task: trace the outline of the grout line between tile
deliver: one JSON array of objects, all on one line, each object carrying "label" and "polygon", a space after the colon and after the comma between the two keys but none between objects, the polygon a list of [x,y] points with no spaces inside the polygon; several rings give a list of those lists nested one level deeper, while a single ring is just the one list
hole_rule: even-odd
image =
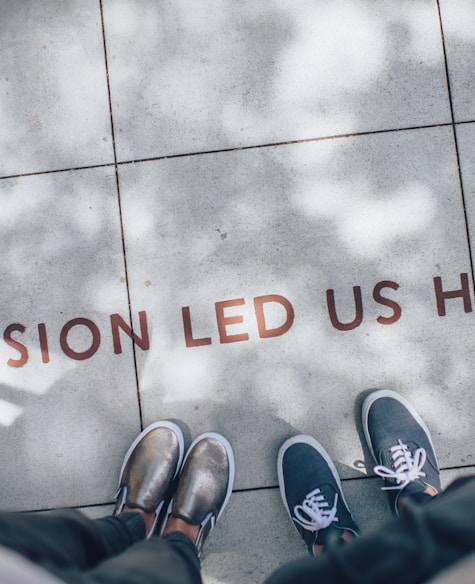
[{"label": "grout line between tile", "polygon": [[34,513],[54,511],[61,510],[67,510],[74,509],[76,510],[92,508],[98,508],[110,506],[115,505],[116,501],[108,501],[110,502],[95,503],[79,505],[68,506],[60,507],[42,508],[38,509],[32,509],[19,511],[19,513]]},{"label": "grout line between tile", "polygon": [[142,407],[138,373],[136,347],[133,340],[134,334],[134,328],[132,316],[131,297],[127,261],[125,240],[124,233],[123,216],[120,187],[120,182],[118,169],[115,133],[112,105],[109,71],[106,39],[103,6],[102,0],[99,0],[101,19],[103,41],[106,75],[110,117],[115,173],[118,205],[119,211],[121,236],[124,265],[126,290],[127,294],[129,317],[132,336],[131,341],[136,383],[136,391],[139,411],[140,427],[143,431],[143,422]]},{"label": "grout line between tile", "polygon": [[[261,491],[268,490],[279,490],[279,485],[268,485],[268,486],[237,489],[233,489],[233,493],[244,493]],[[340,478],[342,483],[352,481],[366,481],[374,479],[379,480],[381,479],[376,475],[363,475],[356,477],[352,477]],[[475,465],[469,464],[470,465],[465,465],[442,467],[440,469],[441,472],[450,471],[464,470],[469,469],[473,469],[474,475],[475,477]]]},{"label": "grout line between tile", "polygon": [[440,0],[437,0],[437,5],[442,45],[444,59],[448,96],[452,123],[451,123],[453,134],[460,189],[462,200],[463,208],[469,258],[471,270],[472,284],[472,289],[475,290],[475,279],[474,260],[471,243],[469,222],[468,221],[468,214],[461,167],[460,164],[460,160],[456,125],[454,117],[454,113],[453,102],[449,70],[448,65],[442,16],[440,4]]},{"label": "grout line between tile", "polygon": [[306,143],[317,142],[365,136],[378,135],[386,133],[392,133],[452,126],[452,123],[443,123],[439,124],[433,124],[421,126],[416,126],[379,130],[323,136],[314,138],[301,139],[246,146],[195,152],[183,153],[123,161],[119,161],[117,165],[123,165],[163,160],[178,158],[216,154],[259,149],[269,148]]},{"label": "grout line between tile", "polygon": [[[20,513],[35,512],[43,512],[61,509],[69,509],[73,508],[76,509],[97,508],[115,505],[115,500],[103,502],[69,506],[49,508],[33,509],[20,511]],[[268,485],[268,486],[237,489],[233,489],[233,494],[258,492],[272,490],[279,490],[279,485]],[[350,481],[365,481],[373,479],[380,479],[375,475],[361,475],[363,476],[355,477],[341,478],[342,483]],[[461,466],[456,466],[444,467],[439,470],[443,471],[473,469],[475,477],[475,465],[463,465]]]},{"label": "grout line between tile", "polygon": [[0,180],[6,180],[27,177],[33,176],[37,176],[67,172],[87,170],[101,168],[114,167],[116,163],[103,163],[105,164],[90,165],[75,167],[58,169],[38,171],[31,172],[27,173],[23,173],[11,175],[0,176]]},{"label": "grout line between tile", "polygon": [[[278,147],[303,143],[307,143],[375,135],[390,133],[403,132],[447,127],[451,127],[455,124],[449,121],[448,123],[433,124],[369,131],[334,135],[261,144],[223,149],[173,154],[146,158],[117,161],[115,145],[115,136],[113,131],[113,145],[115,161],[111,163],[84,166],[40,171],[10,175],[0,176],[0,180],[5,180],[40,175],[85,170],[98,168],[115,167],[139,163],[156,161],[194,156],[199,156],[249,150]],[[475,121],[468,120],[455,123],[457,125],[475,123]],[[112,112],[112,105],[109,97],[110,107],[111,122],[113,125]],[[108,77],[108,67],[106,64],[107,75]]]}]

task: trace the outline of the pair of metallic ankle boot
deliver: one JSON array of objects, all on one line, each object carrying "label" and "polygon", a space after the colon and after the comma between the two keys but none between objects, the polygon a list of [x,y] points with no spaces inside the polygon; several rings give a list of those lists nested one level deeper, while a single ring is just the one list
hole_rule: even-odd
[{"label": "pair of metallic ankle boot", "polygon": [[114,514],[120,514],[126,505],[129,509],[138,509],[154,515],[153,525],[146,534],[147,538],[163,531],[170,515],[184,521],[191,526],[199,526],[198,536],[194,542],[199,554],[207,536],[222,513],[232,492],[235,471],[233,451],[228,441],[219,434],[211,432],[203,434],[194,440],[184,457],[184,438],[179,426],[169,421],[161,421],[150,425],[139,434],[125,455],[120,474],[119,485],[116,495],[117,501]]}]

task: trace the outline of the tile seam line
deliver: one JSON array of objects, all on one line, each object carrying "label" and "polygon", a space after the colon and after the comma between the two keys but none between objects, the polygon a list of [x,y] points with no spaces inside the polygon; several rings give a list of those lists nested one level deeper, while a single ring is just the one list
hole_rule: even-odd
[{"label": "tile seam line", "polygon": [[[280,485],[276,485],[271,485],[260,487],[243,488],[239,489],[233,489],[233,493],[242,493],[258,491],[269,490],[278,490]],[[373,479],[382,480],[378,475],[364,475],[356,477],[340,477],[340,480],[342,483],[352,481],[367,481]],[[475,475],[475,464],[467,464],[469,465],[464,465],[441,467],[439,470],[444,472],[449,471],[472,469],[474,470],[474,477]]]},{"label": "tile seam line", "polygon": [[115,166],[114,162],[106,163],[93,165],[89,165],[79,166],[67,168],[37,171],[26,173],[21,173],[10,175],[0,176],[0,180],[9,180],[19,178],[34,176],[38,176],[61,173],[78,171],[95,169],[104,168],[110,168]]},{"label": "tile seam line", "polygon": [[451,122],[445,122],[443,123],[433,124],[376,130],[339,134],[318,137],[267,143],[265,144],[226,148],[195,152],[181,153],[152,157],[119,161],[117,166],[178,158],[180,158],[243,151],[279,147],[306,143],[319,142],[349,138],[353,138],[390,133],[404,132],[453,126]]},{"label": "tile seam line", "polygon": [[454,114],[452,91],[449,72],[445,39],[440,0],[436,0],[438,13],[445,69],[447,87],[452,123],[451,123],[453,134],[458,174],[463,208],[468,251],[471,270],[472,284],[472,289],[475,290],[475,272],[474,259],[472,251],[470,235],[470,229],[468,221],[468,214],[464,186],[460,161],[456,124]]},{"label": "tile seam line", "polygon": [[[59,507],[43,508],[28,510],[22,510],[21,513],[50,511],[60,509],[69,509],[73,508],[75,509],[98,508],[108,506],[115,505],[115,500],[108,501],[97,503],[91,503],[79,505]],[[233,489],[233,494],[264,491],[267,490],[279,490],[279,485],[268,485],[268,486],[237,489]],[[352,477],[340,478],[341,482],[377,479],[381,479],[376,475],[365,475],[358,477]],[[453,466],[443,467],[439,469],[443,471],[473,469],[475,475],[475,465],[469,464],[471,465]]]},{"label": "tile seam line", "polygon": [[[216,154],[257,149],[271,148],[304,143],[318,142],[348,138],[356,138],[362,136],[380,135],[386,133],[406,132],[411,131],[449,127],[453,126],[452,121],[443,123],[378,130],[324,136],[312,138],[300,139],[245,146],[184,153],[171,154],[151,157],[126,160],[100,164],[79,166],[66,168],[31,172],[0,176],[0,180],[6,180],[25,177],[86,170],[124,166],[138,163],[149,162],[178,158]],[[455,126],[475,123],[475,120],[465,120],[467,121],[456,122]]]},{"label": "tile seam line", "polygon": [[130,324],[132,336],[131,344],[136,384],[136,392],[139,414],[139,420],[141,431],[144,428],[141,397],[137,361],[137,356],[135,344],[133,340],[134,332],[134,327],[132,315],[131,297],[128,270],[125,241],[124,232],[123,215],[118,167],[113,113],[110,82],[109,69],[103,5],[103,1],[99,0],[99,5],[101,21],[104,57],[110,118],[114,163],[117,195],[123,256],[126,288]]}]

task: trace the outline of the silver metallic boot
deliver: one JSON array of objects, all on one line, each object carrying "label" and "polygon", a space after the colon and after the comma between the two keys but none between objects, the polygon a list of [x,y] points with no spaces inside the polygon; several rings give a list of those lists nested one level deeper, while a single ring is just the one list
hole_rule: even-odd
[{"label": "silver metallic boot", "polygon": [[137,508],[149,513],[155,513],[155,519],[152,527],[145,536],[149,538],[154,532],[159,515],[174,479],[178,473],[183,459],[184,451],[184,440],[180,428],[174,423],[167,421],[159,421],[150,425],[140,433],[134,441],[125,455],[120,474],[118,489],[115,496],[117,500],[114,515],[121,513],[125,505],[131,508]]},{"label": "silver metallic boot", "polygon": [[211,432],[201,435],[193,442],[185,458],[182,469],[177,489],[169,508],[169,512],[175,517],[181,519],[191,525],[200,525],[199,532],[195,544],[200,554],[206,538],[221,515],[231,495],[234,481],[235,467],[232,447],[226,439],[219,434]]}]

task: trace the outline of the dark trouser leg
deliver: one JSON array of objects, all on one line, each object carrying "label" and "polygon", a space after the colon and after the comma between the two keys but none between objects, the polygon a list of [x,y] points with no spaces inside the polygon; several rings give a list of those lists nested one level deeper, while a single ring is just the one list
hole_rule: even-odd
[{"label": "dark trouser leg", "polygon": [[265,584],[326,584],[338,582],[338,584],[413,584],[424,582],[433,575],[475,550],[475,477],[457,479],[444,493],[422,506],[408,504],[400,517],[350,543],[329,549],[319,558],[306,558],[292,563],[280,569],[267,580]]},{"label": "dark trouser leg", "polygon": [[159,584],[201,584],[200,565],[195,546],[187,536],[176,532],[161,538],[156,537],[144,541],[145,529],[143,518],[138,513],[124,513],[119,516],[92,520],[75,511],[58,511],[49,513],[0,513],[0,544],[15,551],[34,563],[41,566],[68,583]]},{"label": "dark trouser leg", "polygon": [[60,574],[64,580],[73,584],[197,584],[201,584],[200,564],[195,547],[189,538],[183,534],[174,532],[164,538],[156,537],[137,543],[123,553],[101,563],[93,570],[78,577]]},{"label": "dark trouser leg", "polygon": [[143,518],[135,513],[127,513],[117,517],[109,517],[97,520],[92,520],[75,511],[66,510],[47,513],[0,513],[0,544],[15,551],[33,562],[55,573],[64,570],[89,570],[102,561],[123,551],[136,542],[144,538],[145,530]]}]

